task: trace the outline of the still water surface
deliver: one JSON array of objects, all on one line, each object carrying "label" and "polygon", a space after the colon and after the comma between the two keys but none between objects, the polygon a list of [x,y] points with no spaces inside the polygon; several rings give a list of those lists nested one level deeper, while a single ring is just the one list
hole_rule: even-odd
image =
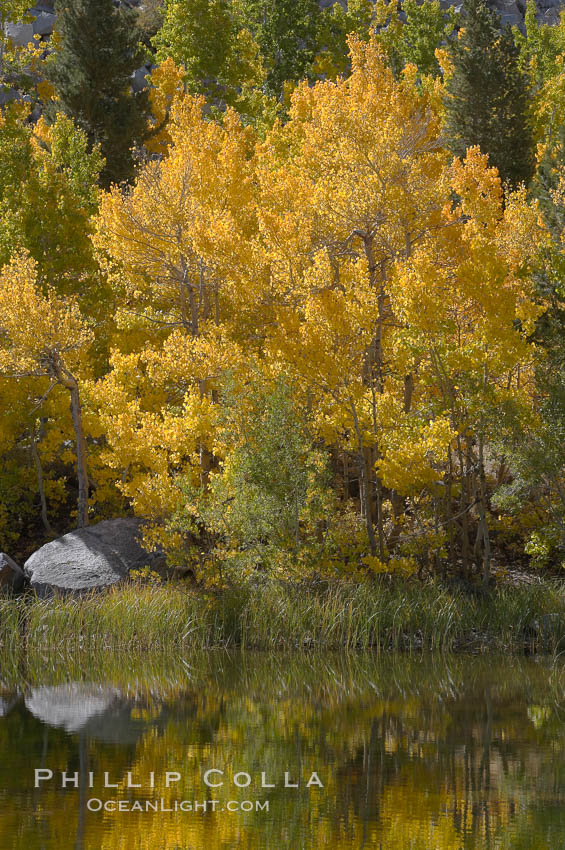
[{"label": "still water surface", "polygon": [[[399,655],[334,657],[214,653],[201,657],[182,659],[115,657],[68,661],[57,666],[47,659],[0,681],[0,850],[265,850],[374,847],[389,850],[477,848],[536,850],[565,848],[565,673],[549,662],[494,657],[414,658]],[[35,787],[35,769],[54,776]],[[224,771],[207,775],[210,782],[225,782],[214,789],[203,781],[208,769]],[[67,772],[68,788],[61,788],[62,772]],[[200,811],[173,811],[182,804]]]}]

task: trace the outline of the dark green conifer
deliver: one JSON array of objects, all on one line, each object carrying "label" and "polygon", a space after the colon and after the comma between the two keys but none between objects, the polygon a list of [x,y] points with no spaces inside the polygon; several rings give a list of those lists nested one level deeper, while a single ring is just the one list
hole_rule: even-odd
[{"label": "dark green conifer", "polygon": [[86,133],[91,147],[99,143],[106,163],[100,179],[104,186],[128,180],[132,177],[134,169],[133,148],[142,141],[145,133],[148,108],[148,100],[146,91],[134,94],[131,88],[131,76],[134,70],[142,65],[144,57],[139,47],[139,36],[133,11],[114,7],[112,0],[62,0],[57,6],[58,48],[50,59],[49,75],[58,99],[54,108],[71,116]]},{"label": "dark green conifer", "polygon": [[483,153],[488,153],[491,164],[497,168],[503,182],[515,186],[531,179],[534,167],[533,142],[527,119],[527,81],[518,64],[519,53],[509,26],[500,31],[500,18],[487,8],[483,0],[464,0],[462,19],[463,33],[451,42],[450,50],[453,63],[453,74],[448,84],[445,102],[447,112],[446,129],[447,143],[454,154],[463,157],[468,146],[479,145]]}]

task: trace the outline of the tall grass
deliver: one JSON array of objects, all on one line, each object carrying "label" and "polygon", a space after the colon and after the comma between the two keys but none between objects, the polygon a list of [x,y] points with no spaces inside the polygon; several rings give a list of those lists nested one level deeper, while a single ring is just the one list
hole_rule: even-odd
[{"label": "tall grass", "polygon": [[490,596],[471,596],[459,592],[453,593],[434,584],[420,585],[332,585],[319,592],[272,584],[250,595],[241,614],[242,643],[252,648],[311,647],[358,649],[424,649],[448,651],[460,648],[489,648],[554,652],[565,647],[565,586],[548,584],[503,589]]},{"label": "tall grass", "polygon": [[93,647],[119,649],[137,648],[158,650],[191,642],[202,647],[206,644],[209,632],[205,599],[167,588],[125,585],[106,592],[82,597],[67,596],[44,600],[34,600],[29,604],[26,627],[26,649],[31,651],[47,646],[55,648],[73,644],[82,648]]},{"label": "tall grass", "polygon": [[155,586],[124,585],[103,593],[85,597],[58,597],[48,600],[28,599],[0,599],[0,644],[3,654],[25,648],[26,653],[63,649],[114,649],[161,650],[239,646],[251,649],[437,650],[446,651],[462,649],[557,652],[565,649],[565,586],[560,582],[501,589],[488,596],[475,596],[447,590],[435,584],[366,584],[290,585],[266,582],[235,590],[205,594],[175,585]]},{"label": "tall grass", "polygon": [[22,600],[11,597],[0,597],[0,645],[4,650],[13,651],[21,644],[21,627],[24,608]]}]

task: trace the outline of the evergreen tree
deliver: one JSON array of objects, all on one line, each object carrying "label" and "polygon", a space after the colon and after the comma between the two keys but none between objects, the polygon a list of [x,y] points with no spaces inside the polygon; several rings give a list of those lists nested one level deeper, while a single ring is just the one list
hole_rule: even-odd
[{"label": "evergreen tree", "polygon": [[99,144],[106,163],[101,175],[101,181],[104,186],[130,179],[134,169],[133,147],[141,142],[145,134],[148,99],[145,91],[134,95],[130,86],[132,72],[143,63],[143,55],[139,47],[139,34],[135,24],[135,13],[130,10],[115,9],[112,0],[65,0],[65,5],[58,8],[58,47],[50,61],[49,76],[57,96],[56,109],[70,115],[86,133],[91,146]]},{"label": "evergreen tree", "polygon": [[496,14],[488,9],[483,0],[464,0],[462,21],[463,29],[458,39],[453,41],[450,48],[453,70],[447,86],[446,107],[446,132],[448,144],[455,155],[462,156],[469,146],[478,145],[484,153],[488,153],[491,164],[497,168],[503,181],[515,186],[522,181],[528,182],[532,175],[534,163],[532,135],[527,122],[527,81],[519,66],[519,52],[509,26],[500,31],[500,20]]}]

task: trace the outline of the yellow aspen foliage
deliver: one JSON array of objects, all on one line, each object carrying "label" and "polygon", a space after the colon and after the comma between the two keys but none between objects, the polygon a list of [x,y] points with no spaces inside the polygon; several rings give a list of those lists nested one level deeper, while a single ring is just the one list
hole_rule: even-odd
[{"label": "yellow aspen foliage", "polygon": [[[233,469],[233,449],[220,425],[223,394],[229,381],[243,387],[284,380],[292,385],[294,403],[313,429],[313,439],[348,456],[358,476],[360,511],[366,531],[367,570],[381,571],[400,540],[404,500],[419,500],[420,533],[440,542],[443,532],[429,530],[441,488],[460,501],[464,517],[477,504],[484,530],[485,442],[491,423],[489,412],[498,405],[531,408],[533,346],[528,337],[541,310],[528,273],[546,237],[537,209],[521,191],[504,198],[499,177],[477,148],[453,163],[442,145],[438,88],[416,85],[410,68],[397,80],[374,39],[350,39],[352,74],[346,79],[298,85],[291,96],[288,122],[276,124],[262,141],[229,110],[219,124],[203,114],[203,101],[184,94],[172,102],[168,156],[143,168],[131,190],[112,190],[102,201],[95,242],[115,297],[117,326],[110,373],[92,389],[101,408],[107,442],[106,463],[117,472],[122,490],[138,512],[164,524],[183,498],[178,485],[184,476],[206,487],[211,477]],[[398,570],[413,566],[412,554],[399,552]]]},{"label": "yellow aspen foliage", "polygon": [[38,377],[45,376],[58,379],[58,375],[65,370],[92,339],[92,335],[82,320],[76,301],[58,298],[51,292],[44,296],[38,288],[36,263],[28,256],[20,254],[0,272],[0,327],[2,331],[0,351],[0,371],[12,377]]},{"label": "yellow aspen foliage", "polygon": [[202,118],[203,100],[187,96],[173,105],[168,129],[172,140],[169,156],[161,162],[150,162],[141,173],[133,189],[124,194],[116,187],[103,199],[95,242],[102,257],[106,256],[109,275],[119,295],[118,318],[120,329],[133,336],[163,338],[173,327],[180,327],[193,336],[198,336],[204,324],[217,321],[221,300],[220,273],[225,263],[230,261],[250,226],[247,208],[252,190],[249,160],[251,131],[242,127],[236,114],[230,111],[222,125]]},{"label": "yellow aspen foliage", "polygon": [[85,440],[78,380],[73,372],[93,339],[92,333],[83,320],[76,301],[70,298],[62,299],[48,289],[46,296],[38,289],[37,264],[27,255],[21,252],[0,272],[0,373],[17,380],[46,377],[54,385],[62,385],[70,393],[70,404],[76,443],[76,463],[78,483],[78,525],[88,525],[88,477]]},{"label": "yellow aspen foliage", "polygon": [[169,56],[154,70],[151,76],[151,86],[149,90],[149,95],[153,125],[151,133],[146,142],[146,147],[151,153],[166,156],[171,140],[168,130],[168,124],[170,112],[175,99],[184,93],[184,73]]},{"label": "yellow aspen foliage", "polygon": [[173,101],[168,128],[171,140],[167,158],[147,164],[130,192],[111,191],[102,201],[95,243],[115,294],[117,329],[109,375],[92,389],[103,405],[101,420],[109,449],[106,462],[119,471],[120,487],[141,515],[166,517],[180,496],[176,480],[180,470],[192,472],[195,481],[207,476],[215,440],[215,394],[220,374],[227,369],[234,371],[241,356],[236,342],[231,342],[223,324],[237,324],[233,301],[239,297],[234,273],[245,266],[247,245],[255,223],[252,176],[253,130],[244,128],[235,112],[227,112],[221,125],[204,117],[202,99],[185,96]]},{"label": "yellow aspen foliage", "polygon": [[[288,125],[274,129],[260,152],[258,166],[261,183],[259,222],[270,274],[269,289],[281,303],[280,319],[270,337],[272,355],[284,359],[310,394],[322,436],[327,440],[347,438],[345,446],[364,457],[361,473],[365,516],[372,512],[368,487],[379,452],[378,407],[390,368],[386,351],[395,318],[386,284],[396,263],[410,256],[421,243],[439,238],[445,223],[442,210],[449,197],[444,175],[449,161],[439,142],[439,119],[428,92],[416,89],[406,76],[397,81],[374,43],[351,39],[353,71],[348,80],[298,87],[293,96]],[[380,558],[384,557],[383,529],[379,529]],[[369,541],[375,555],[377,541]]]}]

